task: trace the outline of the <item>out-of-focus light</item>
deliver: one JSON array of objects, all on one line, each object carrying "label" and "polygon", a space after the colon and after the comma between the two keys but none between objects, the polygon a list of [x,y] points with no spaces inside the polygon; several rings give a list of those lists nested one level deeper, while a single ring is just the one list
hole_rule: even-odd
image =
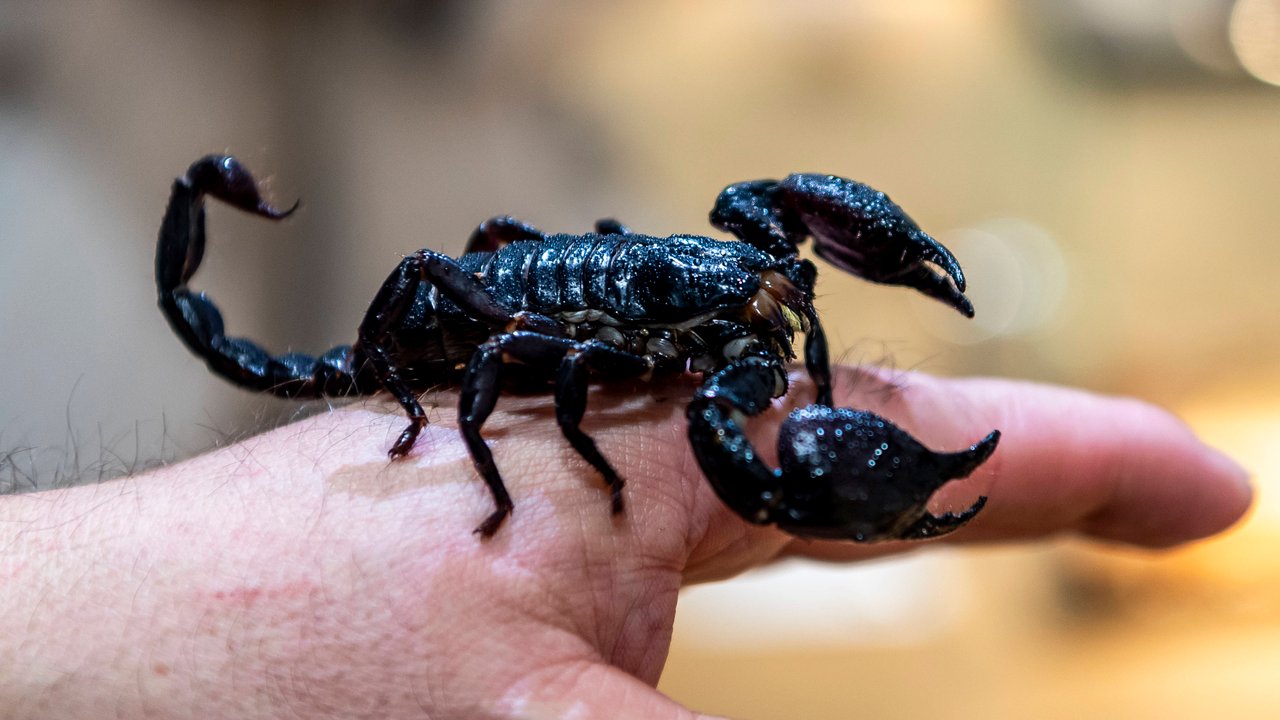
[{"label": "out-of-focus light", "polygon": [[1280,0],[1237,0],[1231,12],[1229,34],[1232,47],[1242,67],[1253,77],[1272,85],[1280,85]]},{"label": "out-of-focus light", "polygon": [[922,304],[912,305],[918,318],[933,335],[955,343],[975,343],[999,336],[1017,335],[1038,329],[1050,320],[1059,306],[1066,289],[1066,264],[1056,242],[1046,231],[1031,223],[1018,219],[998,219],[980,225],[943,234],[939,238],[960,260],[964,268],[968,287],[967,292],[977,311],[973,322],[955,323],[952,310]]},{"label": "out-of-focus light", "polygon": [[758,13],[777,25],[796,27],[837,27],[874,28],[882,31],[892,27],[905,28],[971,26],[976,23],[990,20],[991,10],[983,3],[957,3],[950,0],[910,0],[891,3],[871,2],[850,2],[846,0],[812,0],[802,3],[778,3],[766,0],[744,3],[740,0],[722,4],[739,12]]},{"label": "out-of-focus light", "polygon": [[1189,58],[1208,71],[1225,76],[1238,76],[1242,70],[1228,39],[1227,26],[1233,0],[1174,0],[1168,7],[1170,30],[1177,45]]}]

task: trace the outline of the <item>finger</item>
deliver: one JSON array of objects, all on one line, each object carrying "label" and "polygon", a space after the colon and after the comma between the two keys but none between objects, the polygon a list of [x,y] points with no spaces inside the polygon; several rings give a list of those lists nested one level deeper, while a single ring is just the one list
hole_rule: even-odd
[{"label": "finger", "polygon": [[[1226,530],[1244,514],[1253,499],[1247,473],[1222,453],[1201,443],[1184,423],[1162,409],[1136,400],[1103,396],[1064,388],[991,379],[945,380],[914,374],[844,370],[838,403],[867,407],[890,418],[937,450],[960,449],[996,427],[1004,433],[997,452],[968,479],[943,489],[950,497],[971,499],[981,493],[991,498],[979,517],[947,539],[964,542],[1037,538],[1065,532],[1148,547],[1168,547]],[[868,551],[839,544],[798,541],[787,548],[790,553],[833,559],[865,557]],[[897,548],[889,545],[876,547],[877,555]]]}]

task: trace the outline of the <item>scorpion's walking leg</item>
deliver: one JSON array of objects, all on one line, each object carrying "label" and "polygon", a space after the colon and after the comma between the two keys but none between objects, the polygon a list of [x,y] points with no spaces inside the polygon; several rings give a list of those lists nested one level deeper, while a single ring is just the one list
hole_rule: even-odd
[{"label": "scorpion's walking leg", "polygon": [[[522,240],[542,241],[547,236],[544,232],[531,225],[512,216],[507,215],[493,217],[481,223],[472,234],[464,248],[464,254],[487,252],[494,252],[511,243]],[[627,235],[632,234],[631,229],[614,218],[604,218],[595,222],[594,232],[604,235],[610,234]]]},{"label": "scorpion's walking leg", "polygon": [[[826,336],[818,315],[811,304],[807,304],[804,320],[805,328],[805,363],[806,369],[816,389],[816,404],[828,406],[833,406],[832,377],[830,367],[830,356]],[[816,284],[817,270],[813,263],[807,260],[800,260],[798,268],[799,280],[803,286],[811,288]]]},{"label": "scorpion's walking leg", "polygon": [[[426,423],[426,416],[413,390],[398,373],[389,348],[389,339],[411,310],[421,283],[428,283],[453,302],[469,316],[494,328],[500,328],[521,320],[496,301],[478,280],[448,256],[425,249],[404,258],[384,283],[370,305],[359,330],[359,344],[380,383],[397,399],[408,415],[410,422],[388,453],[393,458],[407,454]],[[532,321],[542,325],[552,324],[550,320],[531,315]]]},{"label": "scorpion's walking leg", "polygon": [[557,418],[564,434],[574,448],[604,476],[610,487],[615,511],[620,511],[622,480],[599,452],[594,443],[578,426],[585,410],[587,369],[594,369],[616,378],[635,377],[648,372],[651,366],[646,358],[621,352],[596,341],[579,342],[529,331],[519,331],[495,336],[480,346],[470,363],[463,378],[459,404],[459,425],[478,472],[485,480],[495,500],[496,509],[475,531],[487,537],[492,535],[512,509],[513,505],[489,449],[480,434],[482,426],[492,412],[502,389],[503,369],[507,363],[515,362],[544,371],[560,365],[556,394]]},{"label": "scorpion's walking leg", "polygon": [[583,342],[566,354],[561,362],[557,377],[556,400],[557,420],[565,437],[580,455],[602,474],[611,491],[612,512],[617,514],[623,511],[622,489],[624,481],[599,451],[593,439],[581,430],[579,426],[585,412],[588,389],[588,370],[594,370],[615,380],[642,377],[653,369],[653,362],[646,357],[624,352],[597,340]]},{"label": "scorpion's walking leg", "polygon": [[530,225],[511,216],[497,216],[481,223],[470,237],[464,249],[464,254],[483,252],[494,252],[506,245],[519,240],[541,240],[545,238],[545,233]]},{"label": "scorpion's walking leg", "polygon": [[601,218],[594,223],[594,232],[603,235],[629,235],[633,234],[631,228],[614,218]]},{"label": "scorpion's walking leg", "polygon": [[816,404],[830,407],[834,405],[830,366],[829,353],[825,334],[815,314],[809,318],[810,327],[806,335],[805,350],[805,361],[806,369],[817,390]]},{"label": "scorpion's walking leg", "polygon": [[483,343],[473,356],[465,372],[461,385],[458,412],[460,430],[478,472],[488,485],[495,503],[495,511],[474,531],[485,537],[491,537],[514,507],[495,464],[490,450],[480,435],[481,428],[493,410],[502,388],[502,372],[505,356],[535,366],[553,367],[572,345],[572,341],[528,332],[516,332],[498,335]]}]

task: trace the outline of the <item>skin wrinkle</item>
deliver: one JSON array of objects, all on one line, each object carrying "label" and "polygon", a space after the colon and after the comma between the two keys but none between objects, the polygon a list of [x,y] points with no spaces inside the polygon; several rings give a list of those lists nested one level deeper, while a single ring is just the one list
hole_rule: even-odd
[{"label": "skin wrinkle", "polygon": [[[601,595],[600,589],[594,586],[598,578],[611,575],[614,569],[610,553],[614,548],[601,549],[599,543],[606,542],[612,544],[612,540],[598,540],[590,521],[583,512],[577,512],[574,517],[578,522],[573,527],[586,541],[577,545],[577,551],[571,557],[555,550],[556,539],[548,539],[546,549],[551,553],[550,557],[541,553],[541,560],[534,559],[533,564],[550,561],[553,567],[559,567],[560,571],[554,574],[575,578],[570,584],[572,592],[567,593],[544,589],[543,592],[555,600],[549,607],[557,608],[557,612],[539,620],[579,637],[592,638],[597,648],[604,640],[600,633],[605,626],[604,619],[598,614],[600,605],[593,599]],[[580,605],[592,608],[593,616],[588,619],[581,618],[572,610]],[[537,583],[537,573],[529,569],[528,573]],[[575,599],[579,597],[590,598],[585,602]]]},{"label": "skin wrinkle", "polygon": [[678,585],[655,578],[645,583],[647,591],[633,594],[618,635],[619,641],[605,657],[610,664],[620,667],[647,683],[656,685],[669,652],[672,630],[667,618],[674,618],[679,589]]},{"label": "skin wrinkle", "polygon": [[619,657],[619,647],[627,643],[628,619],[632,617],[631,611],[641,604],[641,597],[647,601],[642,604],[646,611],[650,606],[646,591],[652,583],[646,582],[647,574],[629,562],[604,582],[596,581],[598,588],[593,605],[597,613],[608,613],[597,621],[596,635],[600,638],[593,644],[604,658],[612,662]]},{"label": "skin wrinkle", "polygon": [[[508,558],[498,556],[472,571],[483,580],[512,587],[510,575],[518,571],[518,586],[522,591],[519,603],[511,603],[511,609],[520,609],[521,613],[537,623],[553,626],[559,629],[577,632],[580,628],[557,624],[572,615],[572,606],[565,594],[548,584],[550,580],[538,572],[539,568],[536,562],[528,562],[523,556]],[[544,556],[543,560],[560,569],[553,576],[563,573],[569,574],[582,567],[579,563],[567,562]],[[502,576],[492,572],[494,565],[502,566]],[[541,548],[528,551],[528,555],[538,555]]]},{"label": "skin wrinkle", "polygon": [[[443,717],[475,717],[475,712],[457,712],[457,708],[489,708],[502,704],[502,698],[509,696],[538,668],[563,662],[567,658],[583,657],[589,651],[584,640],[571,632],[537,624],[529,629],[533,632],[509,632],[505,629],[519,630],[518,620],[514,620],[493,633],[495,648],[469,646],[468,662],[464,663],[459,681],[436,682],[431,685],[445,690],[442,712]],[[486,686],[483,692],[473,697],[461,695],[457,698],[450,697],[448,689],[466,685],[470,676],[485,678]],[[520,662],[511,662],[512,650],[520,653]],[[493,672],[493,667],[501,667],[507,674]]]},{"label": "skin wrinkle", "polygon": [[[635,462],[628,458],[629,464],[639,466],[641,462],[647,462],[653,469],[652,475],[680,478],[677,483],[650,483],[652,505],[646,508],[657,518],[681,517],[680,508],[696,508],[707,496],[708,487],[690,452],[671,453],[670,448],[688,444],[686,433],[677,429],[683,426],[682,412],[672,410],[663,440],[649,439],[653,447],[637,449]],[[707,534],[709,525],[709,513],[694,512],[685,514],[682,548],[673,553],[670,547],[676,534],[664,528],[666,541],[651,552],[656,557],[668,557],[677,571],[687,564],[692,551]],[[647,517],[640,517],[633,521],[644,523],[650,529],[653,523],[646,523]],[[651,478],[641,478],[640,482],[649,482]],[[668,492],[671,487],[676,492]]]},{"label": "skin wrinkle", "polygon": [[[591,598],[586,604],[591,610],[592,617],[588,627],[579,627],[577,633],[580,637],[592,639],[591,645],[599,650],[613,644],[605,635],[607,624],[601,613],[608,611],[608,601],[615,589],[613,585],[615,580],[612,570],[617,561],[606,553],[602,553],[600,558],[592,557],[590,550],[600,546],[590,540],[580,544],[582,577],[579,579],[586,582],[582,592]],[[588,537],[589,528],[583,515],[579,514],[580,525],[578,530]],[[608,587],[598,589],[597,584],[604,582]],[[613,541],[605,540],[608,544],[613,545]]]}]

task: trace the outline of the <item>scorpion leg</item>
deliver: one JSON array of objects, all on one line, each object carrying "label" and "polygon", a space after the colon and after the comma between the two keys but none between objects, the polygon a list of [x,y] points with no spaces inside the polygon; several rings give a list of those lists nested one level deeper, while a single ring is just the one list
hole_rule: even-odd
[{"label": "scorpion leg", "polygon": [[613,512],[621,512],[623,481],[599,451],[593,440],[578,427],[585,411],[588,369],[596,370],[616,378],[637,377],[649,371],[651,364],[646,358],[622,352],[596,341],[582,343],[532,332],[523,331],[498,335],[482,345],[473,358],[463,379],[459,410],[459,423],[477,470],[489,486],[497,508],[475,531],[487,537],[492,535],[512,509],[512,503],[494,463],[491,452],[479,434],[481,427],[494,408],[501,389],[501,371],[504,363],[512,360],[537,367],[547,367],[558,360],[560,364],[556,395],[557,419],[566,438],[579,454],[603,475],[610,488]]},{"label": "scorpion leg", "polygon": [[427,420],[416,393],[398,373],[388,345],[390,338],[412,308],[420,284],[426,282],[459,307],[466,315],[494,328],[511,327],[528,327],[554,333],[559,326],[551,318],[531,313],[511,313],[493,297],[475,276],[465,270],[452,258],[425,248],[403,259],[384,283],[370,305],[359,330],[359,344],[381,385],[391,392],[405,410],[410,422],[388,453],[392,458],[401,457],[410,451]]},{"label": "scorpion leg", "polygon": [[882,192],[861,183],[835,176],[811,174],[792,174],[782,181],[764,180],[740,183],[727,187],[718,198],[710,217],[712,224],[776,256],[793,256],[806,237],[813,236],[815,253],[839,268],[874,282],[908,286],[948,304],[971,318],[974,307],[964,295],[966,284],[963,271],[952,253],[928,234]]},{"label": "scorpion leg", "polygon": [[810,312],[807,318],[809,326],[805,339],[805,361],[806,369],[817,390],[816,404],[830,407],[834,405],[828,345],[825,333],[816,312]]},{"label": "scorpion leg", "polygon": [[274,221],[285,218],[295,209],[279,210],[261,198],[255,179],[234,157],[212,154],[196,161],[174,184],[159,235],[155,270],[160,306],[170,324],[191,351],[203,359],[214,372],[240,386],[285,397],[343,396],[375,392],[378,385],[351,346],[338,346],[316,357],[299,352],[275,357],[251,340],[226,336],[221,314],[205,293],[194,293],[186,286],[202,262],[205,245],[205,196],[215,197],[237,208]]},{"label": "scorpion leg", "polygon": [[755,414],[767,403],[781,368],[777,361],[748,356],[709,377],[688,408],[690,440],[696,457],[719,497],[744,519],[757,524],[773,524],[797,536],[865,541],[933,538],[956,530],[977,514],[985,504],[984,497],[962,512],[934,516],[925,508],[932,494],[948,481],[968,476],[994,452],[1000,436],[997,430],[962,452],[936,453],[885,419],[868,412],[814,405],[794,411],[783,423],[778,439],[781,468],[772,470],[763,463],[741,429],[741,416]]},{"label": "scorpion leg", "polygon": [[[805,351],[804,355],[806,369],[817,391],[815,401],[818,405],[833,406],[833,395],[828,343],[820,320],[810,301],[803,304],[805,343]],[[808,260],[800,260],[795,267],[795,276],[791,278],[792,282],[801,287],[812,288],[815,284],[817,272],[813,263]]]},{"label": "scorpion leg", "polygon": [[594,225],[594,232],[603,235],[631,235],[633,232],[630,227],[626,226],[616,219],[612,218],[603,218],[596,221]]},{"label": "scorpion leg", "polygon": [[939,516],[926,513],[913,523],[902,529],[899,538],[904,539],[926,539],[949,534],[965,524],[977,514],[985,505],[987,500],[986,496],[980,496],[974,504],[962,511],[957,513],[949,512]]},{"label": "scorpion leg", "polygon": [[523,337],[515,335],[505,335],[492,338],[477,349],[466,370],[462,381],[458,410],[460,431],[471,455],[475,468],[489,488],[495,504],[495,510],[473,531],[485,538],[491,537],[514,507],[513,503],[492,457],[492,453],[480,435],[480,429],[495,407],[501,388],[502,353],[506,350],[516,350]]},{"label": "scorpion leg", "polygon": [[[817,391],[815,404],[833,406],[832,377],[830,367],[830,357],[826,335],[818,315],[811,302],[805,305],[805,367]],[[793,281],[804,287],[813,288],[816,282],[817,270],[814,264],[808,260],[802,260],[798,263],[797,276]]]},{"label": "scorpion leg", "polygon": [[621,512],[623,481],[599,451],[593,440],[578,427],[585,411],[587,389],[587,370],[595,370],[615,378],[637,377],[649,371],[652,365],[647,358],[622,352],[597,341],[580,342],[529,331],[518,331],[494,336],[480,346],[470,363],[463,378],[459,404],[459,425],[477,471],[486,482],[495,501],[496,509],[475,531],[483,536],[490,537],[514,507],[487,445],[480,434],[483,425],[494,409],[502,388],[503,370],[507,363],[516,362],[541,370],[549,370],[558,363],[556,398],[557,420],[565,437],[579,454],[604,476],[610,488],[613,513]]},{"label": "scorpion leg", "polygon": [[[464,254],[483,252],[495,252],[506,245],[519,240],[543,240],[547,236],[544,232],[531,225],[511,216],[497,216],[481,223],[470,237],[464,249]],[[602,218],[595,223],[594,232],[601,234],[632,234],[632,230],[613,218]]]},{"label": "scorpion leg", "polygon": [[622,489],[624,481],[599,451],[594,440],[578,427],[585,413],[588,390],[588,370],[594,370],[614,379],[626,379],[640,377],[653,370],[653,362],[646,357],[624,352],[597,340],[590,340],[579,344],[565,354],[561,362],[557,378],[556,399],[557,420],[564,435],[577,452],[603,476],[611,491],[612,513],[617,514],[623,511]]},{"label": "scorpion leg", "polygon": [[464,254],[480,252],[493,252],[508,244],[520,240],[541,240],[545,238],[545,233],[530,225],[511,216],[497,216],[481,223],[470,237],[464,249]]}]

